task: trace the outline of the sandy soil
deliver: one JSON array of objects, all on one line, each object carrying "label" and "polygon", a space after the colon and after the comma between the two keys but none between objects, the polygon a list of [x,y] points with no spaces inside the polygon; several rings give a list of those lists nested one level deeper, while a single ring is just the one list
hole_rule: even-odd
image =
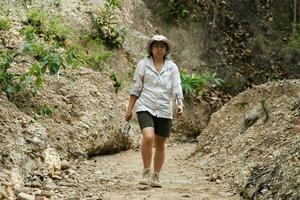
[{"label": "sandy soil", "polygon": [[168,146],[167,151],[167,156],[166,161],[160,176],[163,188],[142,187],[138,185],[138,181],[141,175],[142,167],[142,163],[139,151],[131,150],[112,155],[102,156],[95,157],[86,161],[79,163],[76,170],[77,178],[77,184],[73,185],[71,184],[60,187],[65,184],[61,183],[58,192],[67,199],[93,199],[116,200],[139,200],[143,199],[152,200],[157,200],[161,199],[168,200],[186,199],[201,200],[237,200],[241,198],[231,192],[220,182],[210,182],[208,177],[204,175],[194,162],[185,158],[192,153],[196,144],[173,144]]}]

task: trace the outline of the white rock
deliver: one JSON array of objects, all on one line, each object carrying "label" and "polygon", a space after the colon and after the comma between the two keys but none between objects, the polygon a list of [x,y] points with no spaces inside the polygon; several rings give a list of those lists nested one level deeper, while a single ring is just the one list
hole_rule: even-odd
[{"label": "white rock", "polygon": [[23,194],[22,192],[18,194],[18,198],[16,199],[21,200],[35,200],[35,197],[31,195],[24,193]]}]

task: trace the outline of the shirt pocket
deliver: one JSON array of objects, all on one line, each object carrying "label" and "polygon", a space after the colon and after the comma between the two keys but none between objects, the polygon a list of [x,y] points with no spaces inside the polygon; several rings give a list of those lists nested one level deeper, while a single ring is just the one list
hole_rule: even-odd
[{"label": "shirt pocket", "polygon": [[152,71],[151,70],[147,70],[145,71],[144,82],[146,84],[151,84],[151,85],[155,84],[157,79],[157,75]]}]

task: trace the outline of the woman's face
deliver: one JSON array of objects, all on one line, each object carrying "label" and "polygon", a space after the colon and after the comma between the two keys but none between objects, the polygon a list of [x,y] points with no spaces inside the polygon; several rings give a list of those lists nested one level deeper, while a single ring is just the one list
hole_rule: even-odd
[{"label": "woman's face", "polygon": [[152,54],[155,58],[156,57],[160,58],[165,56],[167,48],[167,46],[165,42],[161,42],[157,41],[158,42],[154,42],[152,45]]}]

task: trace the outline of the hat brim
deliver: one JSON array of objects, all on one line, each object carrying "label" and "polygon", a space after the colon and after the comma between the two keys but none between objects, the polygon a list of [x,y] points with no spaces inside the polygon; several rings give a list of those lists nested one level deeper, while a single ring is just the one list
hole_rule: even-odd
[{"label": "hat brim", "polygon": [[166,43],[166,44],[168,47],[166,53],[166,55],[170,55],[172,53],[173,49],[173,45],[171,41],[166,38],[162,39],[155,39],[151,38],[147,43],[146,48],[148,54],[151,55],[152,51],[151,46],[154,42],[162,42]]}]

